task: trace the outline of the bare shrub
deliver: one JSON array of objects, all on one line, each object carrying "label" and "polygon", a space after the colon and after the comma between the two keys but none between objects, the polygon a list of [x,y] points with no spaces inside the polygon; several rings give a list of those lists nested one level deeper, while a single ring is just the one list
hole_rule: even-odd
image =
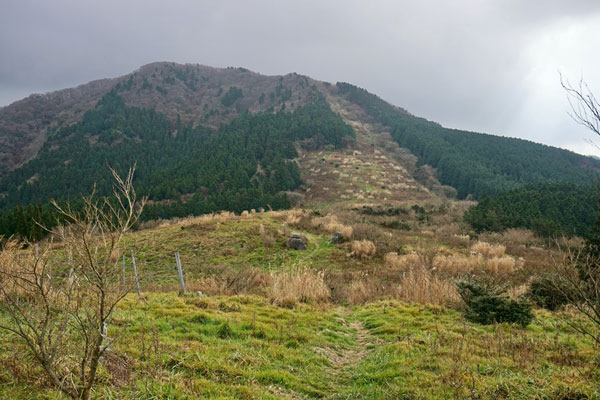
[{"label": "bare shrub", "polygon": [[350,256],[356,258],[365,259],[370,258],[375,255],[376,251],[376,247],[374,243],[368,240],[354,240],[350,246]]},{"label": "bare shrub", "polygon": [[520,245],[529,246],[534,245],[539,243],[539,240],[533,232],[527,229],[516,229],[508,229],[502,233],[502,239],[504,243],[512,245]]},{"label": "bare shrub", "polygon": [[68,221],[68,226],[55,230],[60,237],[67,260],[45,248],[40,255],[22,250],[22,245],[12,240],[0,252],[0,310],[8,319],[0,328],[15,335],[40,365],[51,383],[65,394],[75,399],[89,399],[96,380],[97,369],[111,342],[108,336],[107,326],[111,323],[114,309],[129,291],[130,287],[123,284],[120,263],[122,236],[137,222],[146,199],[137,204],[132,182],[134,169],[130,170],[126,179],[122,179],[111,169],[115,182],[112,198],[96,198],[94,194],[83,199],[83,208],[76,212],[67,205],[62,207],[54,203],[63,220]]},{"label": "bare shrub", "polygon": [[501,245],[492,245],[486,242],[479,241],[471,247],[472,252],[476,253],[481,254],[487,257],[500,257],[504,256],[506,250],[505,246]]},{"label": "bare shrub", "polygon": [[509,256],[505,256],[501,257],[494,257],[487,260],[486,267],[486,271],[490,273],[502,275],[507,275],[512,274],[515,270],[515,266],[516,264],[515,259]]},{"label": "bare shrub", "polygon": [[318,272],[306,267],[301,267],[288,271],[275,272],[271,274],[272,282],[268,292],[268,296],[276,305],[289,307],[299,302],[324,302],[329,300],[330,296],[330,291],[324,280],[324,273],[321,271]]},{"label": "bare shrub", "polygon": [[400,291],[398,296],[401,300],[436,305],[455,305],[459,300],[458,293],[454,284],[449,281],[442,280],[435,276],[428,270],[422,266],[410,269],[403,277],[400,282]]},{"label": "bare shrub", "polygon": [[574,247],[569,247],[566,239],[556,241],[556,247],[561,251],[553,260],[553,266],[550,278],[555,291],[559,293],[564,298],[566,303],[574,307],[583,318],[565,318],[567,323],[579,332],[593,340],[596,344],[600,346],[600,258],[597,245]]}]

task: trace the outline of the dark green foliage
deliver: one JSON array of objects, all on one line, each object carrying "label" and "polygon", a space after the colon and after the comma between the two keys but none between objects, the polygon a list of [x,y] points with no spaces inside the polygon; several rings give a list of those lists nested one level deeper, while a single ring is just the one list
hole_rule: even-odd
[{"label": "dark green foliage", "polygon": [[526,296],[539,306],[552,311],[557,309],[564,305],[569,304],[574,297],[573,295],[569,296],[567,294],[569,289],[566,286],[562,288],[556,286],[560,281],[548,275],[542,275],[544,276],[535,277],[531,283],[530,287]]},{"label": "dark green foliage", "polygon": [[364,206],[358,211],[362,214],[368,215],[385,216],[394,216],[404,214],[408,214],[408,211],[403,207],[398,207],[378,208],[374,208],[371,206]]},{"label": "dark green foliage", "polygon": [[409,223],[399,220],[394,219],[396,220],[388,221],[382,221],[381,225],[388,228],[409,231],[411,230],[411,226]]},{"label": "dark green foliage", "polygon": [[[170,218],[227,210],[238,212],[254,208],[288,208],[290,203],[282,192],[295,189],[301,182],[298,166],[290,160],[297,156],[293,141],[313,138],[325,145],[342,146],[346,138],[355,135],[339,116],[332,112],[322,98],[316,98],[312,104],[299,108],[292,113],[278,113],[244,114],[215,132],[200,126],[193,128],[180,122],[172,123],[163,115],[151,110],[125,106],[121,98],[113,90],[100,101],[95,109],[86,113],[82,121],[51,134],[36,158],[0,180],[0,193],[7,193],[0,200],[1,233],[8,235],[16,233],[33,238],[39,236],[37,231],[24,227],[28,220],[16,207],[20,204],[46,204],[52,198],[59,200],[76,199],[89,192],[95,184],[98,195],[108,195],[112,189],[112,180],[107,164],[122,174],[134,163],[138,163],[134,185],[139,195],[148,195],[151,202],[145,209],[142,219]],[[36,180],[29,179],[38,173]]]},{"label": "dark green foliage", "polygon": [[441,183],[456,188],[459,199],[471,195],[478,200],[485,195],[493,195],[514,189],[526,183],[541,182],[568,182],[586,185],[591,185],[600,168],[600,162],[568,151],[523,140],[469,132],[445,128],[436,123],[416,117],[401,109],[392,106],[364,90],[346,83],[337,83],[338,90],[350,100],[365,109],[372,118],[390,127],[394,140],[417,156],[420,164],[429,164],[436,169]]},{"label": "dark green foliage", "polygon": [[229,88],[229,89],[221,99],[221,104],[222,102],[223,106],[228,107],[232,105],[239,99],[243,97],[243,93],[242,89],[234,86],[233,86]]},{"label": "dark green foliage", "polygon": [[464,281],[457,283],[458,291],[464,303],[462,311],[464,317],[469,321],[485,325],[496,323],[515,323],[525,327],[532,321],[533,315],[530,303],[523,299],[516,301],[509,298],[505,295],[506,288],[491,284],[487,284],[473,281]]},{"label": "dark green foliage", "polygon": [[500,231],[510,228],[527,228],[542,236],[547,237],[559,234],[587,236],[598,215],[598,206],[596,189],[592,187],[565,183],[547,184],[532,184],[500,194],[492,198],[484,197],[477,206],[471,207],[465,214],[464,219],[477,231]]},{"label": "dark green foliage", "polygon": [[0,236],[8,237],[14,235],[20,238],[33,242],[38,241],[44,237],[47,233],[44,228],[50,229],[56,226],[58,215],[55,211],[55,208],[48,204],[44,206],[40,204],[35,204],[24,207],[20,205],[9,211],[0,214]]}]

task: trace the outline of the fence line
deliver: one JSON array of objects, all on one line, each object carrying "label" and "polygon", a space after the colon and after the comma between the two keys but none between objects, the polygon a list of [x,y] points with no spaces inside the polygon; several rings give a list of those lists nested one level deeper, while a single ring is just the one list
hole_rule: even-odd
[{"label": "fence line", "polygon": [[131,254],[133,267],[135,280],[138,297],[142,296],[141,295],[140,287],[139,282],[137,271],[136,263],[134,253],[132,249]]},{"label": "fence line", "polygon": [[[168,271],[164,270],[154,270],[149,275],[142,273],[145,277],[145,283],[147,279],[164,278],[168,276],[174,279],[174,273],[172,265],[172,258],[162,257],[158,260],[150,261],[141,261],[142,265],[148,267],[148,266],[156,268],[157,266],[171,265]],[[185,294],[185,282],[181,259],[179,251],[174,254],[175,258],[175,267],[180,287],[179,292],[180,296]],[[141,288],[140,284],[141,278],[140,272],[137,267],[138,261],[133,250],[131,250],[131,258],[137,294],[141,298]],[[124,254],[122,258],[123,289],[127,291],[126,264],[126,257]]]},{"label": "fence line", "polygon": [[175,254],[177,269],[181,287],[180,291],[180,295],[184,295],[185,293],[185,286],[182,268],[179,252],[176,252]]}]

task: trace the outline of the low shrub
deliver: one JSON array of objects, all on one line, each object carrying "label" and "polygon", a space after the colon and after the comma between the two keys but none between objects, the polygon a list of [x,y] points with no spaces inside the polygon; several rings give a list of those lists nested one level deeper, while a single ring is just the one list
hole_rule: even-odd
[{"label": "low shrub", "polygon": [[524,327],[530,324],[533,318],[531,303],[523,299],[517,301],[511,299],[505,295],[506,288],[495,285],[482,283],[469,280],[457,283],[458,292],[464,303],[462,310],[463,316],[469,321],[485,325],[496,323],[514,323],[519,324]]},{"label": "low shrub", "polygon": [[533,279],[526,294],[529,299],[539,306],[547,309],[553,311],[565,305],[569,304],[569,297],[567,291],[566,293],[567,288],[562,288],[557,286],[557,282],[549,275],[543,275]]}]

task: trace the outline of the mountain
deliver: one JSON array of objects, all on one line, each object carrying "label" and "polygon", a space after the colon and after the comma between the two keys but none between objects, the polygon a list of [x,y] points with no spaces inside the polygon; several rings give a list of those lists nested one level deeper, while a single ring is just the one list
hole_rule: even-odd
[{"label": "mountain", "polygon": [[92,82],[74,88],[42,95],[34,95],[0,109],[0,233],[29,235],[37,229],[26,223],[28,217],[50,222],[48,200],[77,199],[95,186],[98,194],[106,194],[112,189],[108,164],[121,173],[137,163],[136,188],[151,201],[145,212],[144,219],[167,218],[227,209],[239,212],[253,208],[286,208],[293,202],[304,204],[344,203],[351,206],[357,202],[394,203],[440,197],[477,198],[502,193],[529,184],[562,182],[589,186],[600,169],[600,161],[560,149],[521,140],[450,129],[418,117],[348,83],[331,84],[293,73],[282,76],[266,76],[240,68],[218,68],[162,62],[149,64],[126,76]]}]

